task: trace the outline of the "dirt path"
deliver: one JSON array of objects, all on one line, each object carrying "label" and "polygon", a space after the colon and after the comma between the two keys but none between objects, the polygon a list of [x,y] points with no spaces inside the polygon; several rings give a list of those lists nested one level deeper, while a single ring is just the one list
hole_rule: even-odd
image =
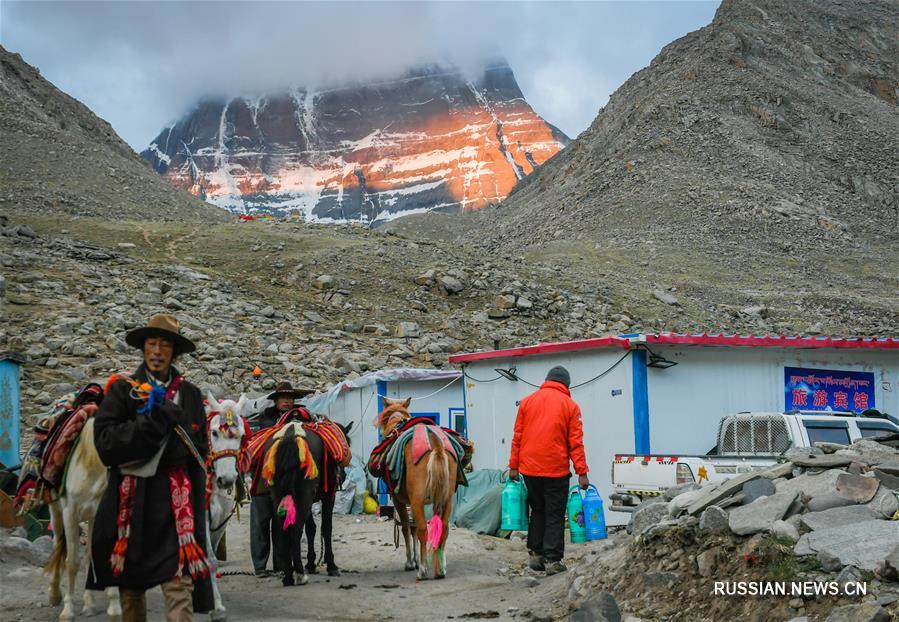
[{"label": "dirt path", "polygon": [[[244,513],[240,524],[233,518],[228,528],[229,561],[222,563],[221,590],[231,621],[344,620],[435,620],[489,618],[504,620],[530,619],[529,611],[541,618],[566,616],[568,612],[566,596],[571,578],[567,573],[551,577],[534,578],[522,570],[526,556],[524,542],[476,535],[466,530],[453,528],[450,536],[448,551],[448,576],[445,580],[416,582],[414,572],[403,572],[404,552],[393,548],[393,525],[370,516],[336,516],[335,555],[344,575],[335,579],[322,574],[312,576],[309,585],[284,588],[276,578],[259,579],[245,575],[227,576],[230,572],[250,571],[248,513]],[[0,571],[0,617],[4,622],[56,620],[60,609],[47,607],[46,580],[37,569],[14,568],[4,565]],[[151,620],[162,620],[162,593],[157,588],[147,594]],[[590,544],[567,548],[575,557],[581,557],[593,548]],[[78,620],[105,620],[103,614]],[[81,602],[82,593],[79,588],[75,601]]]}]

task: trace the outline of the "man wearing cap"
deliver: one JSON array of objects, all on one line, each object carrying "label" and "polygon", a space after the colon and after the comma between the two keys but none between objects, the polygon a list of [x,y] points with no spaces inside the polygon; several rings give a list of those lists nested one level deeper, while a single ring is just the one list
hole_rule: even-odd
[{"label": "man wearing cap", "polygon": [[[274,539],[279,537],[280,531],[276,525],[276,511],[268,488],[262,478],[254,478],[254,485],[251,491],[251,521],[250,525],[251,555],[256,576],[263,577],[269,575],[266,568]],[[272,400],[274,405],[263,410],[256,419],[254,432],[275,426],[285,414],[294,408],[295,400],[313,392],[311,390],[301,389],[293,389],[289,382],[281,382],[276,385],[275,391],[268,395],[267,399]],[[280,571],[281,561],[276,558],[273,561],[275,572]],[[282,548],[275,545],[273,550],[277,551]]]},{"label": "man wearing cap", "polygon": [[211,568],[206,555],[205,475],[202,463],[207,453],[204,406],[199,388],[185,380],[172,363],[180,355],[195,351],[195,345],[180,333],[179,321],[169,314],[152,315],[147,325],[127,333],[126,342],[143,352],[143,362],[131,376],[117,375],[110,379],[105,396],[95,417],[94,440],[100,458],[108,468],[108,485],[97,511],[92,537],[92,566],[88,574],[88,587],[95,590],[117,585],[120,591],[124,622],[147,621],[145,591],[159,584],[163,589],[167,621],[187,622],[193,619],[193,612],[204,613],[212,609]]},{"label": "man wearing cap", "polygon": [[530,517],[527,544],[530,555],[529,565],[531,569],[551,575],[568,570],[562,560],[564,552],[564,518],[570,475],[569,462],[573,463],[581,488],[587,488],[589,484],[580,408],[570,396],[570,373],[561,365],[550,370],[540,388],[520,402],[513,435],[509,465],[509,477],[514,480],[523,475],[528,494],[527,501],[530,511]]}]

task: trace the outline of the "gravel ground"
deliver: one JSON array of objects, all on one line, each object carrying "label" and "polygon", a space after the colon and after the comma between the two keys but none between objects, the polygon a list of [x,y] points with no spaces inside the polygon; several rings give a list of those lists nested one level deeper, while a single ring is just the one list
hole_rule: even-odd
[{"label": "gravel ground", "polygon": [[[246,512],[239,523],[234,518],[228,526],[229,560],[221,564],[221,591],[231,620],[422,620],[488,618],[504,620],[565,617],[568,613],[569,573],[548,577],[530,575],[523,568],[526,557],[525,544],[519,539],[507,540],[478,535],[466,530],[453,528],[448,547],[448,576],[445,580],[416,582],[414,572],[403,572],[404,552],[393,548],[393,525],[370,516],[336,516],[334,553],[344,573],[335,579],[323,574],[311,576],[309,585],[283,588],[277,578],[258,579],[244,574],[230,575],[253,568],[249,559],[249,516]],[[10,561],[0,564],[0,617],[4,622],[56,620],[61,607],[47,607],[46,580],[36,567]],[[163,615],[161,591],[156,588],[148,593],[150,619],[161,620]],[[593,543],[567,549],[572,563],[593,549]],[[88,618],[78,617],[85,620],[105,619],[105,613]],[[76,601],[80,604],[83,591],[77,590]]]}]

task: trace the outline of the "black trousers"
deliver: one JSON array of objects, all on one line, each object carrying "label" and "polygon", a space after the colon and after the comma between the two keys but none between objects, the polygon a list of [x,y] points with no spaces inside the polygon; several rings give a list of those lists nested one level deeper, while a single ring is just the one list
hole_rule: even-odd
[{"label": "black trousers", "polygon": [[557,477],[538,477],[523,475],[527,491],[527,504],[530,512],[527,545],[532,554],[541,555],[548,561],[561,561],[564,554],[564,517],[567,499],[569,476]]},{"label": "black trousers", "polygon": [[276,509],[269,494],[251,497],[251,514],[250,533],[251,554],[254,570],[258,571],[266,568],[272,547],[274,541],[273,567],[276,572],[283,569],[283,561],[279,557],[280,550],[279,543],[280,529],[276,522]]}]

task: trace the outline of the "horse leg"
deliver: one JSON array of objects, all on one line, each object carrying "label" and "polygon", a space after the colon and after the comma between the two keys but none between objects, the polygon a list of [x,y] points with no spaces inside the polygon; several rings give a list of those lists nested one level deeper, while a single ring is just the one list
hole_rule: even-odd
[{"label": "horse leg", "polygon": [[106,596],[108,601],[107,608],[107,616],[112,620],[120,620],[122,616],[122,612],[119,591],[117,587],[110,587],[105,589]]},{"label": "horse leg", "polygon": [[[89,617],[96,614],[93,592],[94,591],[85,589],[83,601],[82,615]],[[93,516],[87,522],[85,555],[90,565],[91,555],[91,548],[93,525]]]},{"label": "horse leg", "polygon": [[[212,568],[210,575],[210,581],[212,586],[214,605],[213,610],[210,614],[210,619],[216,622],[227,620],[227,615],[226,610],[223,604],[219,588],[217,575],[218,567],[218,561],[216,557],[216,550],[218,542],[221,537],[221,532],[214,540],[212,536],[210,521],[210,515],[214,510],[212,508],[206,513],[206,537],[208,545],[208,555]],[[214,499],[211,506],[216,506]]]},{"label": "horse leg", "polygon": [[445,578],[447,568],[446,545],[449,532],[449,528],[452,512],[453,497],[451,494],[445,502],[441,518],[443,522],[443,532],[440,539],[439,547],[435,554],[435,578],[440,579]]},{"label": "horse leg", "polygon": [[414,558],[410,524],[406,504],[398,502],[394,497],[394,510],[399,518],[403,535],[407,557],[404,568],[407,571],[416,570],[417,564]]},{"label": "horse leg", "polygon": [[427,523],[425,519],[424,506],[424,501],[420,498],[412,498],[412,510],[418,548],[420,552],[419,565],[417,576],[418,580],[430,579],[430,561],[427,555]]},{"label": "horse leg", "polygon": [[54,559],[56,558],[55,551],[60,550],[65,546],[65,528],[62,510],[60,506],[61,501],[55,501],[50,504],[51,520],[53,526],[54,546],[54,554],[51,558],[50,574],[50,578],[48,590],[49,604],[54,607],[58,605],[62,602],[62,596],[60,588],[60,579],[63,561]]},{"label": "horse leg", "polygon": [[[317,574],[315,546],[316,525],[315,524],[314,517],[310,514],[305,523],[305,531],[307,543],[307,558],[306,571],[310,574]],[[324,532],[324,518],[323,520],[323,534]]]},{"label": "horse leg", "polygon": [[323,497],[322,502],[322,536],[324,541],[325,555],[325,559],[327,570],[329,576],[340,576],[340,571],[334,559],[332,536],[333,532],[333,511],[336,495],[336,491],[332,491]]},{"label": "horse leg", "polygon": [[75,619],[74,606],[74,590],[79,567],[80,528],[75,509],[71,503],[67,503],[63,510],[63,515],[66,543],[66,579],[63,597],[63,610],[58,618],[62,622],[67,622]]},{"label": "horse leg", "polygon": [[288,554],[284,556],[283,562],[285,565],[283,570],[282,585],[286,587],[295,585],[294,572],[296,568],[298,572],[301,572],[302,567],[300,555],[300,542],[301,538],[298,525],[294,524],[284,529],[279,519],[276,527],[280,532],[280,543],[282,547],[288,547]]}]

